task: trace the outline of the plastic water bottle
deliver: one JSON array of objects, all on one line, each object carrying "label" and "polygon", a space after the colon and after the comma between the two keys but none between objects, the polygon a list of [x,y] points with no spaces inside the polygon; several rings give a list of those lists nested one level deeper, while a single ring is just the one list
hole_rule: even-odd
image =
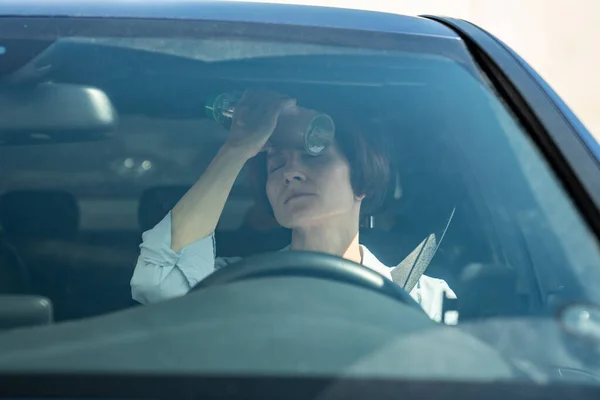
[{"label": "plastic water bottle", "polygon": [[[303,148],[307,153],[315,156],[321,154],[333,141],[335,134],[335,125],[333,120],[329,115],[297,106],[293,113],[286,113],[279,116],[277,125],[269,141],[268,145],[272,147],[293,148]],[[207,115],[225,128],[230,129],[235,107],[241,99],[241,93],[227,92],[214,97],[207,101],[205,106]]]}]

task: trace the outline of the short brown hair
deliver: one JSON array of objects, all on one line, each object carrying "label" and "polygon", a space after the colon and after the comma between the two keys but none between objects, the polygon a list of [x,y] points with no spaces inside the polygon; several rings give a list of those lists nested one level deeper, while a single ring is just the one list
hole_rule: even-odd
[{"label": "short brown hair", "polygon": [[[375,132],[366,135],[367,130],[363,128],[366,124],[355,121],[349,122],[347,118],[337,119],[333,116],[336,123],[336,133],[335,140],[341,151],[348,161],[350,168],[350,182],[355,195],[365,195],[361,205],[361,215],[374,213],[382,204],[385,200],[389,185],[391,172],[390,162],[381,142],[383,138]],[[266,206],[270,209],[270,205],[266,193],[267,168],[266,153],[261,153],[250,161],[250,169],[257,198],[262,202],[266,202]]]}]

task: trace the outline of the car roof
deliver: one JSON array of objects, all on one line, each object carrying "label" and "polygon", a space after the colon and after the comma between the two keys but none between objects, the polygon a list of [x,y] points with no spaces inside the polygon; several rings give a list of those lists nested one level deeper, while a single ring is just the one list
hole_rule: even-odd
[{"label": "car roof", "polygon": [[157,0],[140,1],[122,0],[60,0],[53,2],[46,0],[8,0],[0,3],[0,16],[6,17],[10,16],[31,17],[47,16],[141,18],[204,20],[230,22],[263,23],[334,28],[442,37],[452,39],[459,39],[455,32],[439,23],[425,18],[378,12],[316,6],[224,1]]}]

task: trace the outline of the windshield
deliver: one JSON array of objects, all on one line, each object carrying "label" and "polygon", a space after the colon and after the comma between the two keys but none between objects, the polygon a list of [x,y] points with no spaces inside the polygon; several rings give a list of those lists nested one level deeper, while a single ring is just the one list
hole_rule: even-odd
[{"label": "windshield", "polygon": [[[354,261],[406,291],[431,320],[443,325],[456,325],[473,334],[510,327],[513,320],[525,325],[487,341],[506,350],[518,341],[518,332],[530,334],[557,324],[555,314],[567,304],[600,302],[600,253],[595,239],[540,152],[458,38],[403,34],[400,39],[371,45],[325,44],[312,41],[251,34],[138,34],[133,28],[124,36],[116,23],[97,34],[5,39],[1,58],[23,51],[1,70],[3,92],[34,97],[33,107],[0,118],[0,195],[1,239],[0,288],[3,294],[35,294],[51,300],[55,324],[178,299],[216,270],[228,269],[238,258],[279,251],[309,250]],[[48,96],[82,96],[74,103],[43,100],[32,87]],[[546,344],[529,342],[533,357],[547,351]],[[161,25],[165,32],[176,31],[177,20]],[[571,357],[569,367],[582,368]]]}]

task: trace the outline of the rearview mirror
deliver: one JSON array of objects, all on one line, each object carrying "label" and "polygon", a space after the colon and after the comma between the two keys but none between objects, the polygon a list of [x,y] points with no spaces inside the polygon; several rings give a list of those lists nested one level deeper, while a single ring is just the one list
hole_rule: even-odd
[{"label": "rearview mirror", "polygon": [[105,137],[114,133],[118,120],[116,112],[107,95],[102,91],[96,88],[71,84],[44,83],[34,86],[26,86],[0,87],[0,144],[37,144],[95,140]]}]

